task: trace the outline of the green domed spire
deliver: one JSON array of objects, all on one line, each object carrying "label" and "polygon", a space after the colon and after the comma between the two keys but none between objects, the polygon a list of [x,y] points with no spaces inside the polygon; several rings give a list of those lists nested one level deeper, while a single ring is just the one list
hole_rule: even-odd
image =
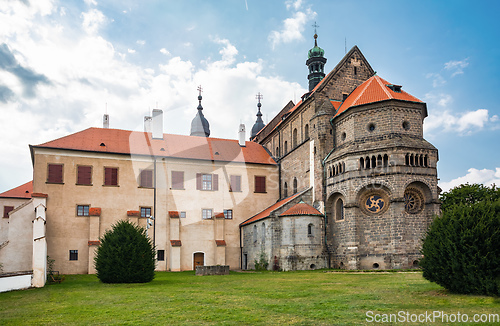
[{"label": "green domed spire", "polygon": [[315,43],[315,44],[313,48],[309,50],[308,54],[308,58],[317,57],[324,57],[324,50],[317,45],[317,39],[318,35],[316,34],[314,35]]}]

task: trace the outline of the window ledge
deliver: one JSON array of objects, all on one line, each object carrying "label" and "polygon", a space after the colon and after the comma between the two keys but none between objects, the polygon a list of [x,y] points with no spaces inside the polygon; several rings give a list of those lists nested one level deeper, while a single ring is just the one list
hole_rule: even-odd
[{"label": "window ledge", "polygon": [[76,183],[75,185],[80,186],[93,186],[93,184],[80,184]]},{"label": "window ledge", "polygon": [[46,181],[46,184],[55,184],[64,185],[64,182],[52,182]]}]

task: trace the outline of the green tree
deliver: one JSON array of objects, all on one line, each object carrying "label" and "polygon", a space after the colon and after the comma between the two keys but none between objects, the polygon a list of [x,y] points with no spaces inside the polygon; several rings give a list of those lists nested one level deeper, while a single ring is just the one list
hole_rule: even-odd
[{"label": "green tree", "polygon": [[455,206],[460,205],[470,205],[482,201],[495,201],[500,199],[500,189],[494,185],[490,188],[485,186],[481,184],[470,184],[466,183],[468,184],[463,184],[452,189],[448,192],[443,193],[440,198],[441,202],[442,202],[441,207],[442,211],[444,212]]},{"label": "green tree", "polygon": [[420,263],[425,278],[438,284],[453,292],[459,293],[472,294],[500,295],[500,200],[498,196],[498,189],[494,186],[488,188],[481,185],[462,185],[445,194],[442,202],[446,204],[442,210],[442,216],[435,218],[428,231],[423,243],[422,250],[424,257]]},{"label": "green tree", "polygon": [[138,226],[127,221],[119,221],[100,238],[101,243],[97,250],[95,259],[95,267],[97,272],[97,276],[103,283],[143,283],[152,281],[154,277],[155,261],[155,249],[151,240],[147,237],[146,230]]}]

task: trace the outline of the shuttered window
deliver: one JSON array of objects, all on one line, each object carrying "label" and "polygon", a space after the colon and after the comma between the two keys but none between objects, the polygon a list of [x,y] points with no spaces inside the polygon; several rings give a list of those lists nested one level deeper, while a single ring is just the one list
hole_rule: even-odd
[{"label": "shuttered window", "polygon": [[230,178],[230,191],[233,192],[241,192],[241,176],[237,175],[231,175]]},{"label": "shuttered window", "polygon": [[105,173],[104,184],[106,186],[117,186],[118,184],[118,168],[111,168],[108,167],[104,168],[104,175]]},{"label": "shuttered window", "polygon": [[153,188],[153,170],[147,169],[148,170],[143,170],[140,172],[139,183],[140,187],[149,188]]},{"label": "shuttered window", "polygon": [[266,177],[264,176],[255,176],[255,192],[258,193],[266,193]]},{"label": "shuttered window", "polygon": [[172,189],[183,190],[184,188],[184,172],[182,171],[172,171]]},{"label": "shuttered window", "polygon": [[205,190],[210,191],[208,190],[218,191],[218,175],[216,174],[207,174],[197,173],[196,179],[197,183],[197,190]]},{"label": "shuttered window", "polygon": [[92,167],[90,166],[77,166],[77,184],[80,185],[92,185]]},{"label": "shuttered window", "polygon": [[14,211],[14,206],[4,206],[4,211],[3,216],[4,218],[8,218],[9,216],[8,217],[9,211],[10,213],[13,209]]},{"label": "shuttered window", "polygon": [[63,165],[61,164],[48,164],[47,183],[63,183]]}]

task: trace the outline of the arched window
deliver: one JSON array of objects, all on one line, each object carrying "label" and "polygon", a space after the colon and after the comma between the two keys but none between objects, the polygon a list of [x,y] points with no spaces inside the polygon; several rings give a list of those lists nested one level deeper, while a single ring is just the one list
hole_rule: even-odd
[{"label": "arched window", "polygon": [[428,155],[425,155],[424,160],[424,166],[427,167],[429,166]]},{"label": "arched window", "polygon": [[288,150],[288,145],[286,140],[284,143],[284,154],[287,154]]},{"label": "arched window", "polygon": [[297,193],[297,178],[294,178],[293,183],[293,192],[294,194]]},{"label": "arched window", "polygon": [[424,166],[423,157],[423,155],[420,155],[419,158],[419,166]]},{"label": "arched window", "polygon": [[278,157],[279,157],[279,147],[276,147],[275,156]]},{"label": "arched window", "polygon": [[258,226],[254,225],[253,230],[253,243],[256,244],[257,242],[257,227]]},{"label": "arched window", "polygon": [[406,166],[410,165],[410,163],[409,154],[406,154],[405,157],[405,165],[408,165]]},{"label": "arched window", "polygon": [[262,223],[261,228],[262,232],[261,233],[261,244],[265,244],[266,238],[266,228],[265,223]]},{"label": "arched window", "polygon": [[421,155],[416,154],[415,157],[415,166],[419,166],[419,156]]},{"label": "arched window", "polygon": [[383,158],[383,165],[384,167],[388,167],[389,163],[388,165],[388,156],[386,153]]},{"label": "arched window", "polygon": [[344,220],[344,207],[343,200],[339,198],[336,203],[336,220]]},{"label": "arched window", "polygon": [[368,169],[370,168],[370,158],[367,156],[365,160],[365,168]]},{"label": "arched window", "polygon": [[288,197],[288,189],[287,182],[285,182],[284,185],[284,196],[285,198]]},{"label": "arched window", "polygon": [[308,225],[308,229],[307,229],[308,231],[307,232],[308,236],[313,236],[313,225],[312,223]]},{"label": "arched window", "polygon": [[293,131],[292,145],[292,149],[293,148],[297,147],[298,142],[297,141],[297,130],[296,127]]},{"label": "arched window", "polygon": [[371,163],[371,167],[374,168],[377,166],[376,157],[374,156],[372,156]]},{"label": "arched window", "polygon": [[377,166],[381,167],[383,163],[383,160],[381,155],[378,155],[377,160]]},{"label": "arched window", "polygon": [[414,156],[412,153],[410,156],[410,165],[412,166],[416,165],[414,163]]},{"label": "arched window", "polygon": [[342,162],[342,173],[345,173],[345,162]]},{"label": "arched window", "polygon": [[305,139],[309,139],[309,126],[310,125],[306,124],[304,130],[304,135]]},{"label": "arched window", "polygon": [[364,163],[364,158],[361,157],[360,160],[360,169],[364,169],[365,168]]}]

